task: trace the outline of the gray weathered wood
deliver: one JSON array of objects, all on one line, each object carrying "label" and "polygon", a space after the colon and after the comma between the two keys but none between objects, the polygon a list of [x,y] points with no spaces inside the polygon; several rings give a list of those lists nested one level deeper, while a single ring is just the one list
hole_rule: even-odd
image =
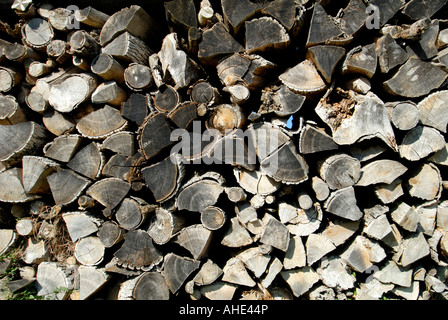
[{"label": "gray weathered wood", "polygon": [[338,145],[334,142],[332,137],[330,136],[323,130],[307,124],[302,130],[300,134],[299,147],[301,154],[308,154],[326,151],[338,149]]},{"label": "gray weathered wood", "polygon": [[80,174],[92,180],[100,176],[100,174],[105,162],[105,158],[101,152],[98,143],[92,142],[77,152],[73,157],[67,164],[67,167]]},{"label": "gray weathered wood", "polygon": [[147,46],[145,42],[134,36],[130,32],[125,32],[117,37],[111,42],[107,46],[103,47],[102,52],[108,54],[112,56],[116,59],[125,63],[137,63],[147,65],[149,57],[152,53],[152,50]]},{"label": "gray weathered wood", "polygon": [[315,270],[309,266],[305,266],[305,267],[297,269],[284,271],[280,272],[281,277],[285,280],[291,289],[295,297],[299,297],[306,293],[313,285],[319,281],[319,276]]},{"label": "gray weathered wood", "polygon": [[341,189],[346,188],[352,186],[357,183],[361,175],[361,166],[360,162],[356,159],[346,154],[337,154],[327,158],[320,164],[318,164],[320,176],[326,183],[330,189]]},{"label": "gray weathered wood", "polygon": [[54,262],[43,262],[38,266],[36,275],[37,291],[37,295],[53,300],[64,300],[68,298],[69,294],[68,290],[61,290],[55,293],[58,288],[65,288],[69,289],[73,288],[73,280],[69,278],[67,270]]},{"label": "gray weathered wood", "polygon": [[440,91],[430,95],[424,99],[418,104],[418,108],[420,113],[420,120],[423,125],[430,126],[446,134],[446,129],[448,122],[446,119],[445,115],[448,111],[446,108],[446,101],[448,101],[448,91]]},{"label": "gray weathered wood", "polygon": [[319,45],[308,48],[307,58],[313,62],[320,73],[326,82],[326,83],[330,83],[333,78],[336,68],[339,63],[345,55],[346,51],[344,48],[338,46],[324,45]]},{"label": "gray weathered wood", "polygon": [[69,162],[74,155],[77,149],[81,142],[82,138],[80,135],[63,135],[56,138],[51,142],[44,146],[44,155],[48,158],[62,162],[66,163]]},{"label": "gray weathered wood", "polygon": [[433,153],[438,151],[444,148],[445,144],[445,140],[441,133],[437,130],[433,128],[419,125],[407,133],[399,147],[400,156],[408,160],[413,161],[417,161],[426,157]]},{"label": "gray weathered wood", "polygon": [[414,103],[410,101],[404,101],[401,102],[386,103],[386,108],[393,124],[397,128],[401,130],[410,130],[417,126],[420,120],[420,112],[418,106]]},{"label": "gray weathered wood", "polygon": [[167,243],[181,230],[185,227],[185,220],[180,214],[174,213],[162,208],[157,208],[154,214],[149,223],[149,228],[148,226],[147,232],[151,237],[156,244],[162,245]]},{"label": "gray weathered wood", "polygon": [[49,175],[59,166],[56,162],[50,160],[43,157],[33,156],[24,156],[22,159],[22,176],[23,186],[26,193],[37,194],[41,193],[45,193],[49,191],[49,187],[46,178]]},{"label": "gray weathered wood", "polygon": [[424,164],[419,166],[412,172],[410,177],[408,181],[409,186],[408,191],[411,196],[414,197],[425,200],[432,200],[440,198],[442,189],[442,181],[439,169],[432,163],[428,164]]},{"label": "gray weathered wood", "polygon": [[111,55],[105,53],[101,53],[95,57],[91,64],[91,68],[92,72],[99,76],[103,79],[107,81],[113,80],[119,83],[124,83],[124,69],[122,65],[114,59]]},{"label": "gray weathered wood", "polygon": [[[332,91],[328,92],[329,96],[322,98],[315,110],[322,120],[328,124],[332,131],[333,140],[340,145],[349,145],[359,141],[370,139],[376,137],[381,139],[390,147],[394,150],[398,150],[394,132],[384,104],[375,94],[369,93],[364,96],[350,91],[346,92],[337,89],[336,92]],[[335,99],[333,103],[327,103],[333,94]]]},{"label": "gray weathered wood", "polygon": [[284,73],[279,76],[279,78],[283,84],[293,91],[304,95],[309,94],[314,94],[322,91],[326,88],[326,84],[321,77],[312,62],[308,60],[303,61],[294,67],[289,69]]},{"label": "gray weathered wood", "polygon": [[44,144],[48,140],[47,136],[48,134],[45,128],[34,122],[23,122],[13,125],[0,125],[1,147],[0,160],[5,163],[11,162],[12,163],[19,161],[25,155],[31,155],[37,152]]},{"label": "gray weathered wood", "polygon": [[198,58],[201,63],[211,65],[216,65],[220,59],[229,54],[232,54],[236,52],[244,52],[244,47],[236,41],[228,31],[224,24],[220,22],[218,22],[211,28],[203,32],[202,40],[199,44]]},{"label": "gray weathered wood", "polygon": [[150,205],[145,201],[143,199],[134,197],[125,198],[117,208],[115,215],[115,220],[119,223],[120,227],[126,230],[133,230],[137,229],[144,223],[147,218],[148,214],[154,211],[154,207]]},{"label": "gray weathered wood", "polygon": [[384,89],[391,94],[403,97],[412,98],[421,97],[429,94],[433,90],[438,89],[448,77],[448,73],[435,66],[429,62],[424,61],[414,58],[410,58],[404,65],[400,67],[397,73],[389,80],[384,83]]},{"label": "gray weathered wood", "polygon": [[55,35],[52,27],[48,21],[44,19],[40,18],[34,18],[29,20],[22,29],[22,35],[26,43],[31,47],[37,50],[44,50],[47,45],[52,41]]},{"label": "gray weathered wood", "polygon": [[142,230],[133,230],[126,233],[123,245],[114,253],[114,257],[118,265],[133,270],[140,270],[151,269],[153,266],[158,264],[162,261],[163,257],[159,249],[155,247],[151,238],[148,233]]},{"label": "gray weathered wood", "polygon": [[126,69],[124,73],[124,79],[127,85],[131,90],[136,91],[141,91],[150,88],[154,83],[153,76],[151,70],[148,66],[134,63],[129,65]]},{"label": "gray weathered wood", "polygon": [[119,203],[125,198],[129,191],[132,186],[127,182],[117,178],[104,178],[94,183],[85,193],[90,196],[97,201],[103,205],[104,207],[112,209],[118,206]]},{"label": "gray weathered wood", "polygon": [[181,230],[174,241],[176,243],[188,250],[196,261],[202,259],[207,255],[208,251],[212,238],[212,232],[206,228],[201,224],[193,225],[188,227]]},{"label": "gray weathered wood", "polygon": [[352,221],[356,221],[362,218],[363,214],[357,205],[357,201],[353,187],[348,187],[343,189],[340,189],[332,193],[325,203],[324,207],[326,211],[327,211],[335,215]]},{"label": "gray weathered wood", "polygon": [[290,234],[288,230],[285,225],[270,215],[266,214],[263,219],[264,229],[261,237],[260,242],[264,244],[270,245],[284,252],[286,252],[288,248],[290,240]]},{"label": "gray weathered wood", "polygon": [[407,170],[407,168],[399,162],[394,160],[389,160],[385,159],[371,162],[361,168],[361,176],[359,180],[356,184],[358,186],[367,186],[373,184],[377,184],[381,183],[390,184],[396,179],[404,174]]},{"label": "gray weathered wood", "polygon": [[133,290],[133,298],[136,300],[155,300],[159,301],[164,300],[168,300],[170,297],[170,293],[164,277],[161,273],[157,272],[146,272],[140,277],[138,279]]},{"label": "gray weathered wood", "polygon": [[49,98],[49,104],[57,111],[63,113],[71,112],[78,107],[81,103],[85,102],[90,98],[98,83],[96,77],[91,74],[85,73],[83,74],[79,74],[67,77],[61,82],[51,87]]},{"label": "gray weathered wood", "polygon": [[308,237],[306,242],[307,264],[310,266],[316,262],[320,260],[326,255],[332,251],[336,249],[336,247],[325,235],[319,234],[314,234],[314,233],[309,236]]},{"label": "gray weathered wood", "polygon": [[210,206],[206,208],[201,212],[201,222],[203,226],[209,230],[214,231],[220,229],[225,224],[226,220],[226,216],[225,211],[217,207],[211,206]]},{"label": "gray weathered wood", "polygon": [[201,262],[188,258],[179,256],[172,253],[170,253],[165,256],[164,261],[162,273],[169,288],[172,293],[174,294],[178,291],[190,274],[199,268]]},{"label": "gray weathered wood", "polygon": [[164,38],[159,55],[163,73],[165,79],[171,79],[176,90],[177,89],[187,87],[199,80],[201,75],[201,67],[184,52],[180,47],[178,38],[176,33],[171,33]]},{"label": "gray weathered wood", "polygon": [[92,103],[99,104],[107,104],[113,106],[117,106],[117,107],[121,106],[123,102],[125,102],[127,98],[127,94],[125,90],[121,87],[114,81],[108,81],[99,85],[92,94],[91,97]]},{"label": "gray weathered wood", "polygon": [[121,34],[125,33],[129,33],[136,37],[137,37],[146,42],[147,41],[151,44],[156,45],[160,39],[160,29],[154,19],[141,7],[137,5],[132,5],[117,12],[110,16],[104,24],[101,30],[100,39],[100,43],[103,48],[107,45]]},{"label": "gray weathered wood", "polygon": [[343,74],[360,74],[368,78],[372,78],[375,73],[377,68],[378,60],[375,44],[371,44],[366,46],[360,46],[356,47],[349,52],[348,52],[345,60],[343,64],[342,69]]},{"label": "gray weathered wood", "polygon": [[328,15],[323,7],[319,4],[315,4],[314,7],[309,30],[308,37],[306,45],[309,47],[320,44],[336,44],[339,42],[344,42],[348,41],[349,37],[344,34],[342,30],[338,27],[332,17]]},{"label": "gray weathered wood", "polygon": [[76,20],[82,23],[92,27],[95,28],[100,29],[103,27],[105,23],[110,17],[109,15],[94,8],[90,6],[88,6],[81,10],[76,10],[75,12],[75,16]]},{"label": "gray weathered wood", "polygon": [[258,52],[262,52],[272,50],[281,50],[286,48],[290,42],[290,38],[287,32],[279,22],[269,17],[263,17],[245,22],[246,52],[250,54]]},{"label": "gray weathered wood", "polygon": [[[120,115],[119,111],[109,105],[105,105],[104,107],[97,110],[89,114],[81,119],[76,126],[81,135],[88,138],[93,139],[103,139],[108,137],[117,132],[122,131],[127,127],[127,121]],[[102,121],[102,119],[108,119],[107,122]]]},{"label": "gray weathered wood", "polygon": [[390,34],[386,34],[377,41],[376,45],[376,49],[378,57],[378,62],[380,69],[381,73],[389,73],[390,71],[406,62],[409,57],[409,55],[395,40]]},{"label": "gray weathered wood", "polygon": [[77,199],[90,183],[88,179],[80,175],[69,169],[58,169],[56,172],[48,176],[47,178],[51,191],[54,200],[56,204],[61,206],[68,205],[76,201]]},{"label": "gray weathered wood", "polygon": [[79,300],[86,300],[101,289],[110,279],[110,275],[108,274],[102,269],[94,267],[85,266],[81,266],[78,268],[79,276]]}]

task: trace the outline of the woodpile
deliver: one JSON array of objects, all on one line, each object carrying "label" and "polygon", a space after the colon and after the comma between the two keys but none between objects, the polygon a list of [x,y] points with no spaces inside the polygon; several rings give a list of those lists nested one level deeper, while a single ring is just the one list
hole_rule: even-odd
[{"label": "woodpile", "polygon": [[448,8],[446,0],[267,0],[176,0],[138,5],[122,2],[120,11],[101,4],[75,9],[56,3],[15,0],[0,19],[0,262],[3,267],[15,253],[26,277],[11,279],[9,288],[16,292],[33,282],[39,295],[49,299],[173,300],[180,298],[212,300],[241,299],[448,299],[448,230],[448,139]]}]

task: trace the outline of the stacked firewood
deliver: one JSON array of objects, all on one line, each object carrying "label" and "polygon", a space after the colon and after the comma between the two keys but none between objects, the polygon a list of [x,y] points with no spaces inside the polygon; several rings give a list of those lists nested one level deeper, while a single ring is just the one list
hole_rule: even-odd
[{"label": "stacked firewood", "polygon": [[6,271],[11,252],[19,255],[23,277],[8,282],[12,292],[34,283],[38,295],[51,299],[196,299],[431,299],[448,298],[448,204],[446,200],[448,152],[445,136],[448,122],[448,39],[447,0],[267,0],[166,0],[159,10],[124,2],[122,10],[110,12],[108,6],[62,7],[58,4],[16,0],[0,19],[0,271]]}]

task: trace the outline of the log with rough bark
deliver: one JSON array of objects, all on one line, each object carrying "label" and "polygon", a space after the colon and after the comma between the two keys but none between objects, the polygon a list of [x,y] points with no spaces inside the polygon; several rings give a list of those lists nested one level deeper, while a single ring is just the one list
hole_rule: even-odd
[{"label": "log with rough bark", "polygon": [[227,29],[223,23],[217,22],[213,27],[209,29],[204,31],[202,36],[202,40],[199,44],[199,48],[198,57],[201,63],[208,65],[216,65],[220,59],[229,54],[240,52],[244,52],[244,47],[234,39]]},{"label": "log with rough bark", "polygon": [[432,91],[440,87],[448,77],[448,73],[431,63],[414,58],[410,58],[405,64],[401,66],[395,75],[389,80],[384,83],[384,87],[387,92],[394,95],[409,98],[415,98],[427,95]]},{"label": "log with rough bark", "polygon": [[184,257],[171,253],[170,253],[165,256],[163,266],[162,274],[165,278],[166,283],[171,292],[174,294],[179,290],[186,280],[193,272],[199,268],[200,262],[196,260],[190,258]]},{"label": "log with rough bark", "polygon": [[108,81],[113,80],[119,83],[124,83],[124,69],[122,65],[118,62],[110,55],[104,53],[100,53],[92,62],[91,67],[92,72],[99,76],[103,79]]},{"label": "log with rough bark", "polygon": [[130,121],[135,123],[140,126],[144,123],[149,113],[149,101],[147,96],[140,94],[132,93],[126,101],[121,104],[121,115],[126,119]]},{"label": "log with rough bark", "polygon": [[146,219],[148,214],[155,210],[154,208],[143,200],[135,197],[131,197],[123,200],[117,209],[115,214],[115,218],[119,224],[122,229],[129,230],[133,230],[138,228]]},{"label": "log with rough bark", "polygon": [[47,55],[57,62],[59,64],[63,64],[71,59],[70,52],[70,47],[68,43],[62,40],[57,40],[57,39],[52,41],[48,44],[46,48],[47,52]]},{"label": "log with rough bark", "polygon": [[78,174],[71,170],[67,169],[58,168],[56,172],[52,174],[47,177],[48,183],[50,187],[53,198],[56,204],[61,206],[68,205],[76,201],[81,194],[87,187],[91,183],[88,179]]},{"label": "log with rough bark", "polygon": [[70,44],[71,50],[78,55],[89,59],[93,59],[99,52],[101,48],[97,40],[90,35],[90,34],[83,30],[79,30],[74,33],[70,38]]},{"label": "log with rough bark", "polygon": [[40,18],[34,18],[29,20],[22,29],[22,33],[24,40],[27,44],[29,46],[39,51],[43,51],[48,44],[53,40],[55,36],[53,28],[47,20]]},{"label": "log with rough bark", "polygon": [[315,66],[309,60],[305,60],[296,66],[287,70],[286,72],[279,76],[279,78],[283,84],[293,91],[302,94],[306,95],[315,94],[327,88],[325,83],[319,74]]},{"label": "log with rough bark", "polygon": [[88,188],[86,194],[90,196],[97,201],[103,205],[104,207],[112,209],[118,206],[120,203],[126,196],[131,188],[131,185],[127,182],[117,178],[105,178],[98,181]]},{"label": "log with rough bark", "polygon": [[75,16],[76,20],[91,27],[99,29],[103,27],[106,22],[110,17],[110,16],[90,6],[87,7],[81,10],[76,10],[75,12]]},{"label": "log with rough bark", "polygon": [[10,95],[0,95],[0,124],[4,125],[21,123],[22,122],[26,122],[27,120],[22,108],[20,106],[15,97]]},{"label": "log with rough bark", "polygon": [[23,77],[23,75],[19,70],[18,68],[11,66],[9,67],[0,67],[0,92],[7,92],[19,84]]},{"label": "log with rough bark", "polygon": [[34,122],[27,121],[12,125],[0,125],[0,135],[2,138],[2,146],[0,154],[0,160],[5,163],[10,162],[18,162],[24,155],[36,153],[46,142],[48,133],[46,132],[45,128]]},{"label": "log with rough bark", "polygon": [[146,42],[147,41],[153,45],[157,45],[160,40],[160,29],[152,17],[141,7],[136,5],[132,5],[117,12],[110,16],[104,24],[101,30],[100,39],[100,44],[104,47],[120,35],[124,33],[128,33]]},{"label": "log with rough bark", "polygon": [[[127,125],[127,121],[120,115],[119,111],[109,105],[105,105],[104,107],[97,110],[89,114],[81,119],[76,126],[81,135],[88,138],[93,139],[103,139],[108,137],[117,132],[124,131]],[[108,122],[102,121],[104,119],[108,119]]]},{"label": "log with rough bark", "polygon": [[170,292],[164,277],[161,273],[157,272],[146,272],[138,279],[133,290],[133,296],[135,300],[154,300],[158,301],[165,300],[169,300],[170,296]]},{"label": "log with rough bark", "polygon": [[97,235],[103,245],[107,248],[113,247],[115,245],[124,239],[125,232],[120,228],[116,222],[112,221],[106,221],[99,227]]},{"label": "log with rough bark", "polygon": [[138,63],[146,65],[148,62],[149,57],[152,53],[152,50],[147,46],[145,42],[128,32],[125,32],[115,38],[106,46],[102,48],[102,53],[108,54],[112,56],[116,59],[125,63]]},{"label": "log with rough bark", "polygon": [[117,264],[121,266],[132,270],[137,269],[141,270],[150,269],[154,265],[159,263],[163,258],[158,248],[154,246],[153,242],[148,233],[142,230],[128,231],[125,236],[123,245],[115,252],[114,257],[117,261]]}]

